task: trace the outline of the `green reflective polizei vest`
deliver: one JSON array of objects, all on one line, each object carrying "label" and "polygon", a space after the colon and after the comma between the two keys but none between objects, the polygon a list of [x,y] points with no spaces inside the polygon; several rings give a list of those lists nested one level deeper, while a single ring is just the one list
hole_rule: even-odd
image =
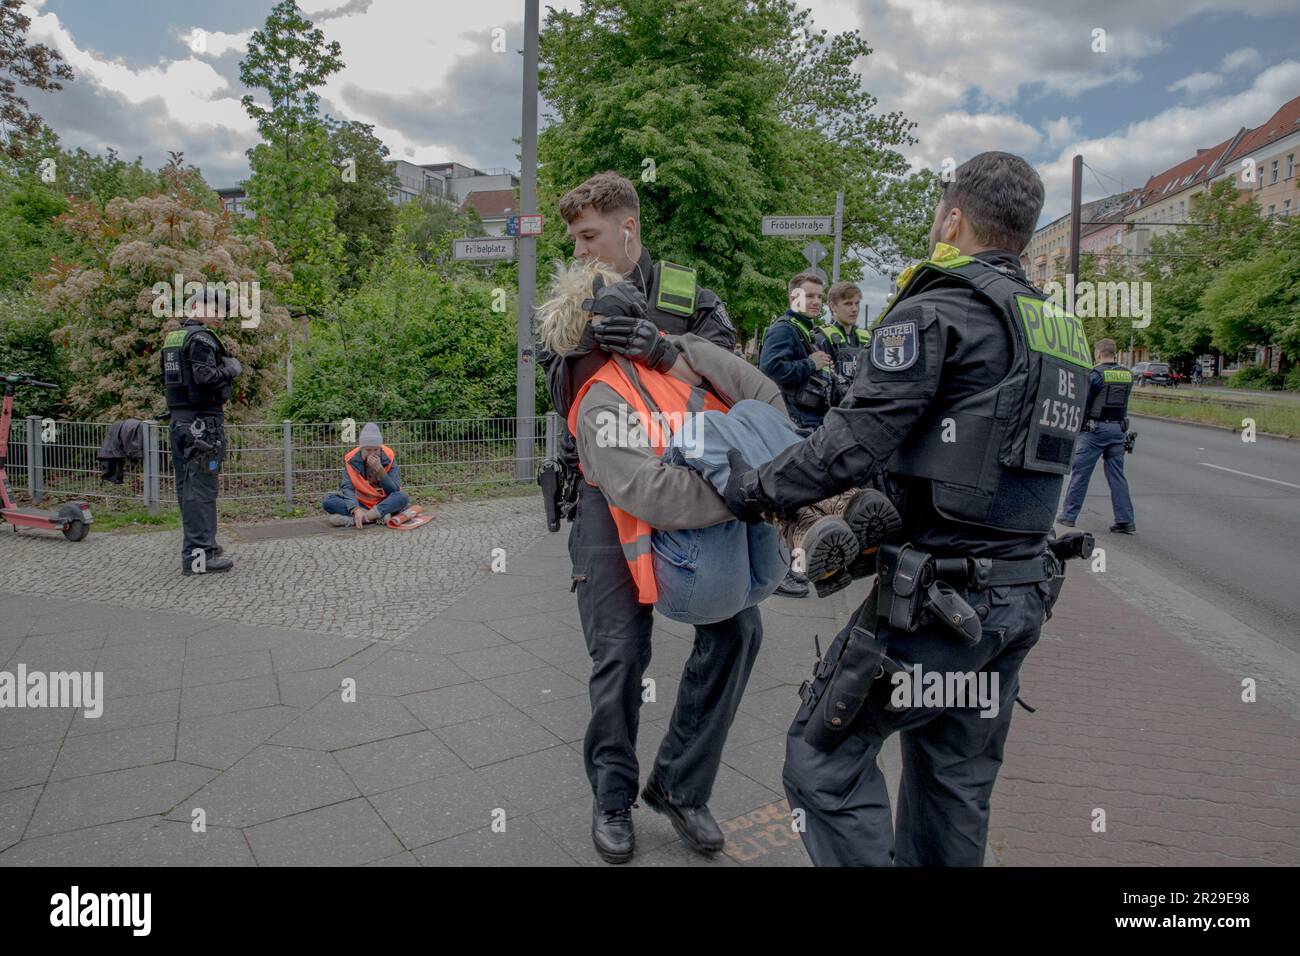
[{"label": "green reflective polizei vest", "polygon": [[831,346],[836,371],[841,376],[851,381],[855,377],[861,353],[869,343],[869,334],[856,326],[851,327],[851,336],[845,334],[844,329],[837,323],[833,323],[818,330]]},{"label": "green reflective polizei vest", "polygon": [[[1006,531],[1050,532],[1064,474],[1069,473],[1075,439],[1084,421],[1091,357],[1081,323],[1033,286],[978,259],[963,256],[923,263],[886,310],[928,289],[955,283],[971,287],[994,308],[1014,346],[1009,368],[1002,380],[979,394],[954,399],[938,394],[923,418],[900,445],[887,468],[892,474],[929,479],[934,509],[943,517]],[[883,315],[872,331],[887,327],[888,319]]]},{"label": "green reflective polizei vest", "polygon": [[696,307],[697,287],[695,270],[665,261],[660,261],[654,265],[651,289],[647,297],[652,319],[661,330],[670,334],[683,334],[689,331]]}]

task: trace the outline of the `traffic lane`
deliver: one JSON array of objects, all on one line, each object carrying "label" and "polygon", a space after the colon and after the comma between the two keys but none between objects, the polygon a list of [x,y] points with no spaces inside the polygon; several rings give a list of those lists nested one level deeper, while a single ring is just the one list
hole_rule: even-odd
[{"label": "traffic lane", "polygon": [[1300,444],[1263,438],[1254,443],[1243,443],[1238,435],[1222,430],[1134,417],[1131,427],[1139,433],[1135,453],[1126,457],[1126,470],[1134,502],[1138,535],[1120,537],[1106,532],[1114,517],[1101,464],[1095,469],[1078,527],[1096,532],[1100,545],[1120,550],[1216,604],[1235,617],[1294,650],[1300,651],[1300,605],[1293,601],[1300,586],[1296,542],[1300,534],[1300,488],[1288,487],[1300,483]]}]

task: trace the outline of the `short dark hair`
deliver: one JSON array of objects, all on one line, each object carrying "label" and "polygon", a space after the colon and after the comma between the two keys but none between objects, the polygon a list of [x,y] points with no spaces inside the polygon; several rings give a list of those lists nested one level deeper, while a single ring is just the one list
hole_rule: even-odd
[{"label": "short dark hair", "polygon": [[827,294],[829,302],[833,304],[837,304],[853,296],[861,296],[861,289],[854,283],[846,281],[842,281],[836,283],[831,286]]},{"label": "short dark hair", "polygon": [[570,223],[579,216],[585,206],[592,206],[600,214],[625,211],[631,212],[639,220],[639,199],[632,182],[615,171],[604,171],[591,177],[564,195],[559,202],[559,212],[566,223]]},{"label": "short dark hair", "polygon": [[1108,338],[1104,338],[1094,343],[1094,350],[1096,354],[1102,355],[1117,356],[1117,349],[1116,342],[1112,339]]},{"label": "short dark hair", "polygon": [[792,292],[797,288],[801,288],[805,283],[810,282],[817,284],[824,287],[825,284],[822,278],[813,273],[808,271],[804,271],[792,277],[788,284],[788,292]]},{"label": "short dark hair", "polygon": [[1045,191],[1040,177],[1030,164],[1020,157],[1004,152],[989,151],[976,155],[957,168],[951,181],[945,182],[941,201],[943,209],[960,208],[978,241],[984,245],[1018,254],[1028,246],[1044,203]]}]

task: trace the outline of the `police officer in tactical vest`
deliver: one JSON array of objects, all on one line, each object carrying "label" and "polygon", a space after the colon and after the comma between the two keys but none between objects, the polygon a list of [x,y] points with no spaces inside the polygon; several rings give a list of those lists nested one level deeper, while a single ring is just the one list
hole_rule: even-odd
[{"label": "police officer in tactical vest", "polygon": [[805,272],[792,277],[788,285],[789,308],[770,324],[763,339],[758,367],[780,387],[791,419],[798,427],[816,428],[831,405],[834,388],[832,376],[825,371],[832,363],[831,356],[815,344],[815,336],[822,311],[823,280],[813,273]]},{"label": "police officer in tactical vest", "polygon": [[859,358],[868,343],[869,335],[857,323],[861,300],[861,291],[855,283],[843,281],[832,285],[827,294],[827,303],[831,313],[831,322],[818,329],[814,335],[814,347],[831,357],[830,367],[835,371],[837,388],[832,396],[832,404],[838,404],[856,374]]},{"label": "police officer in tactical vest", "polygon": [[1071,476],[1058,522],[1072,528],[1084,502],[1091,476],[1098,458],[1103,458],[1105,475],[1109,486],[1115,523],[1108,530],[1117,533],[1134,534],[1136,530],[1134,509],[1124,470],[1124,455],[1129,448],[1127,408],[1134,381],[1131,371],[1117,363],[1117,347],[1113,339],[1102,339],[1096,343],[1095,356],[1097,363],[1090,374],[1087,405],[1083,429],[1075,445]]},{"label": "police officer in tactical vest", "polygon": [[[1022,662],[1034,645],[1064,573],[1052,538],[1053,511],[1083,417],[1090,355],[1078,319],[1052,307],[1021,271],[1017,255],[1028,243],[1043,204],[1043,185],[1032,167],[1018,156],[994,152],[977,155],[958,168],[936,208],[930,239],[931,258],[901,275],[898,293],[877,323],[846,401],[828,411],[820,429],[767,464],[752,470],[734,453],[726,503],[743,520],[788,511],[850,487],[879,481],[891,492],[903,518],[902,532],[879,550],[875,587],[817,662],[788,735],[783,780],[791,809],[802,812],[804,845],[817,865],[980,865],[984,856],[990,796],[1000,765]],[[884,739],[900,732],[903,768],[895,833],[886,786],[877,761]]]},{"label": "police officer in tactical vest", "polygon": [[[607,501],[600,489],[579,478],[577,505],[569,540],[573,579],[584,636],[594,665],[588,689],[592,714],[585,738],[584,760],[594,795],[592,837],[598,853],[609,862],[625,862],[632,857],[635,842],[630,810],[638,796],[639,772],[636,748],[643,674],[650,661],[653,605],[640,603]],[[599,259],[629,280],[603,289],[591,309],[604,317],[597,331],[590,323],[578,348],[562,357],[551,355],[545,359],[549,391],[560,417],[567,416],[573,397],[615,352],[654,368],[672,367],[677,350],[658,334],[692,332],[730,350],[734,343],[735,331],[718,296],[696,285],[693,269],[653,259],[640,243],[639,201],[632,183],[616,173],[603,171],[562,197],[559,207],[579,259]],[[723,834],[706,806],[720,762],[722,748],[762,639],[761,618],[755,606],[719,623],[696,627],[694,649],[686,665],[668,730],[642,794],[647,805],[666,816],[690,848],[708,854],[723,848]],[[577,462],[571,436],[565,436],[574,469]]]},{"label": "police officer in tactical vest", "polygon": [[181,572],[186,575],[229,571],[234,561],[224,556],[216,540],[219,471],[227,450],[223,406],[230,397],[234,380],[242,373],[242,366],[228,351],[215,330],[220,325],[221,299],[216,288],[209,287],[202,304],[202,317],[185,318],[178,329],[169,332],[164,340],[161,361],[165,396],[170,415],[170,435],[172,460],[182,524]]}]

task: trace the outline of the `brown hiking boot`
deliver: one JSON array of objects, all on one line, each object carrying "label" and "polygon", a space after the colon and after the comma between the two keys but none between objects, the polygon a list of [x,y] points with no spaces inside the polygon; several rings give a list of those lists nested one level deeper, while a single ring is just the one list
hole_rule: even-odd
[{"label": "brown hiking boot", "polygon": [[804,557],[803,572],[813,584],[820,598],[851,583],[852,578],[842,573],[858,552],[858,542],[852,530],[842,517],[821,513],[817,505],[798,509],[792,519],[777,518],[774,523],[787,547],[793,552],[802,548]]},{"label": "brown hiking boot", "polygon": [[842,514],[844,519],[856,536],[860,551],[847,568],[852,578],[864,577],[875,573],[877,552],[881,543],[894,537],[901,530],[902,520],[896,508],[886,495],[875,489],[855,489],[848,493],[850,498]]}]

